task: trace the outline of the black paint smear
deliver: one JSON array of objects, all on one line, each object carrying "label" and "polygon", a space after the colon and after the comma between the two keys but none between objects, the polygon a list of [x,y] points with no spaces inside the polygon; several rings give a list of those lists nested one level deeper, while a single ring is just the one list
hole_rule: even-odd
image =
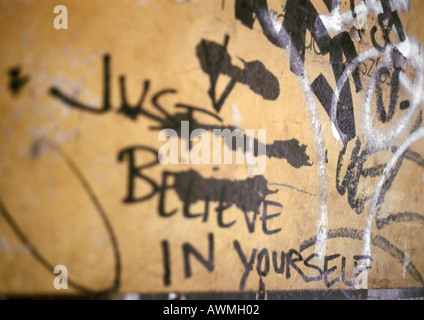
[{"label": "black paint smear", "polygon": [[[343,32],[331,39],[330,56],[330,61],[336,81],[337,83],[345,71],[347,65],[351,64],[353,60],[357,57],[357,53],[353,42],[348,32]],[[359,71],[359,66],[352,72],[352,76],[354,80],[356,92],[362,91],[362,86]],[[348,88],[349,93],[343,93],[343,89],[345,91],[346,83],[340,94],[340,99],[343,104],[349,104],[349,100],[351,100],[351,96],[349,99],[350,89],[350,85]],[[343,56],[346,56],[346,61],[343,61]]]},{"label": "black paint smear", "polygon": [[234,181],[227,179],[204,178],[194,170],[189,171],[173,174],[175,181],[174,188],[181,201],[186,205],[190,205],[200,201],[206,201],[204,202],[215,201],[224,204],[228,208],[234,205],[244,212],[253,212],[258,214],[260,207],[267,195],[278,192],[267,189],[268,182],[263,176],[259,175],[243,180],[236,180]]},{"label": "black paint smear", "polygon": [[[385,252],[389,254],[399,263],[403,266],[405,261],[406,257],[405,253],[398,248],[385,238],[379,235],[374,235],[376,236],[371,236],[371,244],[376,247],[381,249]],[[364,235],[364,231],[350,228],[341,228],[337,229],[329,230],[326,237],[328,239],[347,238],[357,240],[363,240]],[[412,276],[414,280],[418,282],[424,286],[424,281],[419,271],[412,262],[408,259],[409,263],[406,268],[407,272]],[[317,237],[315,236],[302,242],[300,246],[300,252],[301,252],[313,246],[317,243]]]},{"label": "black paint smear", "polygon": [[[303,76],[306,49],[305,44],[306,30],[310,31],[312,38],[319,47],[320,55],[330,54],[330,61],[336,82],[339,80],[346,68],[342,57],[346,56],[346,63],[351,63],[357,56],[356,49],[348,32],[344,32],[331,39],[316,9],[309,0],[288,0],[286,6],[286,12],[282,30],[286,30],[290,38],[284,36],[283,31],[277,32],[274,26],[272,15],[269,11],[266,0],[255,1],[251,0],[236,0],[236,18],[249,28],[253,28],[253,14],[259,20],[264,34],[272,44],[283,49],[287,49],[290,43],[293,47],[290,51],[290,70],[298,76]],[[344,145],[356,136],[352,96],[349,82],[346,82],[340,92],[338,110],[334,125],[342,135]],[[324,76],[320,75],[312,84],[311,88],[329,114],[331,107],[332,99],[334,93]],[[355,83],[356,91],[359,92],[362,88],[358,67],[352,73]],[[326,4],[329,9],[333,7],[334,3],[327,0]]]},{"label": "black paint smear", "polygon": [[[252,137],[253,139],[253,155],[257,157],[263,155],[260,151],[261,149],[266,148],[266,155],[268,158],[285,159],[292,167],[297,168],[304,166],[312,166],[312,163],[309,162],[310,158],[306,153],[307,146],[299,143],[297,139],[293,138],[289,140],[277,140],[270,144],[262,145],[264,144],[257,139]],[[222,131],[225,130],[229,130],[232,132],[238,128],[234,126],[221,126],[199,125],[193,122],[189,124],[195,129],[204,129],[212,132],[217,129]],[[237,147],[242,147],[245,152],[247,149],[248,142],[248,137],[243,134],[243,145],[241,146],[236,143],[232,140],[224,139],[224,143],[233,151],[237,151]]]},{"label": "black paint smear", "polygon": [[[346,64],[350,64],[357,56],[357,52],[348,32],[343,32],[332,38],[329,51],[330,55],[330,63],[332,67],[334,76],[337,84],[346,69]],[[338,131],[343,134],[342,137],[343,143],[345,144],[356,136],[353,102],[350,85],[350,81],[346,81],[344,85],[340,90],[339,99],[337,103],[337,110],[335,126]],[[311,85],[311,89],[317,97],[331,119],[331,109],[333,98],[335,93],[324,76],[320,74]],[[352,75],[355,84],[356,92],[362,91],[362,86],[358,67],[353,71]],[[346,62],[344,62],[343,55],[346,56]]]},{"label": "black paint smear", "polygon": [[253,24],[255,19],[253,9],[252,11],[251,5],[249,0],[236,0],[235,5],[235,15],[236,19],[240,20],[244,25],[251,29],[253,28]]},{"label": "black paint smear", "polygon": [[[277,140],[270,144],[262,145],[264,144],[252,136],[254,149],[252,153],[256,156],[260,156],[263,154],[258,151],[265,146],[266,150],[266,156],[269,158],[286,159],[289,164],[295,168],[299,168],[303,166],[312,166],[312,163],[309,162],[310,158],[306,153],[307,146],[300,143],[297,139],[293,138],[289,140]],[[188,112],[182,113],[176,113],[173,117],[157,120],[160,124],[160,126],[150,127],[155,130],[172,129],[177,133],[178,137],[182,138],[181,125],[181,121],[189,121],[189,138],[194,130],[201,129],[211,132],[214,130],[218,130],[222,132],[227,129],[233,133],[240,128],[233,126],[222,126],[199,123],[193,116],[194,111],[203,113],[213,117],[217,120],[221,121],[221,118],[209,112],[197,107],[190,106],[183,104],[177,104],[176,108],[184,108],[188,110]],[[248,137],[243,134],[243,145],[238,145],[233,141],[237,136],[232,140],[224,139],[224,143],[233,151],[237,151],[237,148],[243,148],[243,152],[247,150],[247,143]],[[191,148],[191,141],[188,141],[189,148]],[[193,138],[198,136],[193,136]]]},{"label": "black paint smear", "polygon": [[400,104],[400,109],[403,110],[408,109],[410,105],[410,104],[409,100],[404,100],[406,101],[402,101]]},{"label": "black paint smear", "polygon": [[[331,39],[317,11],[313,5],[309,0],[288,0],[286,4],[286,11],[285,18],[283,22],[283,27],[290,37],[291,43],[295,48],[295,50],[290,52],[290,70],[298,76],[301,76],[301,72],[304,67],[299,68],[299,65],[304,65],[305,57],[305,46],[306,30],[310,31],[312,37],[315,41],[319,48],[319,50],[323,55],[329,52],[331,45]],[[283,47],[286,48],[288,44]]]},{"label": "black paint smear", "polygon": [[285,37],[282,31],[278,31],[274,26],[274,18],[270,12],[266,0],[237,0],[235,4],[235,17],[239,20],[246,26],[252,29],[254,15],[258,19],[264,34],[271,43],[282,49],[287,49],[290,42],[293,48],[290,52],[290,68],[293,73],[299,76],[301,75],[305,58],[305,46],[306,30],[310,31],[312,36],[319,48],[320,54],[325,54],[329,52],[331,43],[331,39],[317,11],[309,0],[288,0],[285,7],[286,11],[283,23],[283,27],[290,37]]},{"label": "black paint smear", "polygon": [[[118,291],[119,289],[121,278],[121,266],[120,251],[112,225],[107,217],[106,213],[88,182],[74,161],[56,145],[49,142],[45,142],[54,150],[59,154],[66,164],[76,177],[83,187],[96,209],[106,229],[113,248],[115,263],[114,271],[115,275],[111,286],[107,288],[99,290],[93,290],[75,282],[70,278],[68,278],[69,285],[81,292],[93,298],[99,298],[107,296]],[[54,270],[54,266],[43,256],[31,242],[15,221],[0,197],[0,214],[6,221],[20,241],[25,245],[36,260],[50,273]]]},{"label": "black paint smear", "polygon": [[[169,212],[165,212],[166,191],[170,189],[174,190],[184,205],[184,215],[187,217],[198,217],[204,215],[205,220],[209,211],[209,201],[219,202],[218,213],[222,219],[222,212],[233,205],[241,209],[244,213],[251,212],[255,212],[254,220],[259,212],[260,205],[264,203],[266,196],[277,192],[278,190],[273,191],[268,189],[268,182],[263,176],[259,175],[243,180],[236,180],[208,178],[203,178],[200,174],[193,170],[178,172],[163,171],[161,185],[155,182],[144,174],[142,170],[158,164],[157,158],[150,162],[139,165],[136,161],[137,156],[136,151],[148,152],[157,155],[156,151],[147,147],[137,146],[121,150],[118,155],[118,160],[121,161],[128,158],[128,174],[127,195],[123,201],[127,203],[132,203],[145,201],[151,198],[158,192],[160,192],[159,206],[158,211],[161,216],[167,217],[177,213],[177,208]],[[135,192],[136,180],[145,181],[153,190],[148,194],[140,197],[136,197]],[[205,214],[193,214],[189,212],[190,206],[199,201],[205,201]],[[225,224],[221,220],[220,225],[224,227],[228,227],[231,225]],[[171,185],[168,183],[171,176],[174,181]],[[280,206],[279,204],[269,202],[268,205],[273,205]]]},{"label": "black paint smear", "polygon": [[[266,0],[259,0],[255,1],[247,0],[236,0],[235,7],[235,18],[241,21],[243,25],[251,29],[253,28],[253,23],[255,15],[263,30],[263,32],[267,39],[273,44],[282,49],[286,49],[289,42],[289,39],[281,36],[276,30],[273,25],[273,21],[270,13],[268,7]],[[286,11],[287,9],[287,3],[286,5]],[[286,12],[285,16],[288,14]]]},{"label": "black paint smear", "polygon": [[[210,88],[208,92],[213,104],[214,109],[219,112],[223,104],[237,82],[248,85],[251,90],[257,94],[261,95],[265,100],[276,100],[280,93],[279,83],[277,78],[259,61],[255,61],[247,62],[239,57],[239,59],[244,65],[244,69],[240,69],[239,67],[232,65],[230,56],[227,50],[229,38],[227,34],[223,45],[202,39],[196,48],[196,53],[201,65],[203,71],[209,75],[210,83]],[[219,98],[217,98],[216,87],[219,74],[228,75],[231,79]]]},{"label": "black paint smear", "polygon": [[[350,92],[346,95],[350,97],[350,99],[343,99],[348,103],[343,105],[339,100],[335,106],[337,108],[334,126],[339,133],[342,133],[341,137],[342,141],[345,145],[356,136],[355,122],[353,106],[353,102],[351,99],[350,88],[349,82],[347,81],[341,93],[341,97],[343,93]],[[333,101],[334,92],[327,80],[321,73],[313,82],[311,85],[311,90],[316,96],[327,113],[331,121],[331,109]]]},{"label": "black paint smear", "polygon": [[312,163],[309,162],[309,156],[305,153],[307,145],[300,145],[298,140],[293,138],[293,139],[284,141],[280,140],[275,140],[272,145],[267,144],[266,154],[268,158],[286,159],[290,165],[296,168],[299,168],[303,166],[312,166]]},{"label": "black paint smear", "polygon": [[22,76],[20,67],[14,67],[10,69],[9,70],[9,75],[10,79],[9,84],[9,89],[13,95],[17,95],[25,84],[31,79],[27,76]]}]

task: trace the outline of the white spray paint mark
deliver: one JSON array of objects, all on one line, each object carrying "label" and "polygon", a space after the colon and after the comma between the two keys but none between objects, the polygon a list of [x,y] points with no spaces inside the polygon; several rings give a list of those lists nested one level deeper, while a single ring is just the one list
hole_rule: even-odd
[{"label": "white spray paint mark", "polygon": [[242,117],[239,111],[237,104],[233,104],[232,107],[232,119],[234,124],[237,128],[241,128]]},{"label": "white spray paint mark", "polygon": [[[384,56],[381,63],[377,68],[372,77],[366,91],[362,113],[362,128],[368,148],[373,151],[383,150],[406,129],[412,120],[419,105],[423,100],[423,58],[421,52],[420,44],[416,40],[408,39],[409,40],[401,45],[388,45],[384,51],[380,52],[373,48],[368,50],[361,54],[349,64],[344,73],[337,83],[337,87],[333,99],[330,113],[332,121],[336,118],[337,110],[337,103],[340,91],[339,88],[342,88],[350,75],[359,65],[366,60]],[[389,67],[393,67],[391,59],[391,54],[394,48],[400,48],[402,49],[402,54],[406,54],[406,57],[413,68],[417,70],[417,79],[415,83],[411,83],[405,74],[401,73],[400,80],[401,85],[411,96],[411,107],[397,123],[390,128],[381,132],[374,127],[372,123],[371,110],[371,101],[377,79],[378,69],[384,66]],[[369,212],[367,218],[364,233],[362,255],[371,255],[370,242],[371,244],[371,231],[372,223],[377,206],[382,187],[387,176],[394,165],[402,154],[414,143],[420,139],[424,138],[424,128],[421,128],[410,136],[402,145],[387,164],[385,169],[376,187]],[[364,264],[369,264],[369,261],[365,261]]]},{"label": "white spray paint mark", "polygon": [[[330,111],[331,122],[335,121],[337,113],[337,103],[340,93],[348,78],[359,65],[368,60],[383,57],[380,64],[374,72],[368,85],[364,99],[364,105],[362,109],[362,120],[361,127],[369,150],[374,152],[385,149],[389,146],[389,144],[407,129],[420,104],[424,102],[423,78],[424,72],[424,60],[422,47],[419,42],[415,39],[407,37],[403,42],[391,45],[387,45],[383,51],[378,51],[374,47],[358,55],[348,66],[337,82],[337,84]],[[382,67],[393,68],[393,63],[392,54],[396,48],[406,59],[406,60],[416,72],[417,76],[413,84],[405,73],[400,73],[399,81],[402,87],[411,97],[411,106],[397,122],[397,123],[386,130],[380,131],[372,125],[371,103],[377,79],[378,72]],[[424,127],[410,135],[407,139],[396,152],[387,164],[383,173],[377,185],[368,214],[364,231],[362,254],[371,256],[371,228],[374,215],[378,205],[378,201],[383,184],[391,169],[405,151],[414,143],[424,137]],[[398,10],[405,10],[409,9],[409,1],[402,1],[398,5]],[[367,1],[368,9],[377,12],[381,10],[375,6],[377,2]],[[409,259],[405,258],[404,269],[405,271],[409,263]],[[363,261],[363,267],[368,267],[370,261]],[[340,134],[345,137],[343,133]]]},{"label": "white spray paint mark", "polygon": [[[410,55],[406,57],[412,68],[417,71],[417,77],[415,83],[411,83],[404,73],[400,73],[400,84],[411,97],[410,101],[411,105],[403,114],[401,118],[387,129],[380,131],[372,124],[371,106],[372,98],[377,80],[378,70],[383,67],[393,67],[393,62],[390,57],[392,50],[392,46],[388,46],[386,55],[376,69],[371,79],[365,95],[362,113],[362,129],[367,142],[367,147],[373,151],[378,151],[384,149],[404,132],[406,131],[412,121],[423,98],[423,91],[424,77],[423,66],[424,56],[412,54],[418,51],[412,48],[409,51]],[[419,46],[418,40],[413,42],[410,39],[410,43],[414,43],[415,45]]]},{"label": "white spray paint mark", "polygon": [[409,255],[409,249],[407,243],[407,239],[405,239],[404,246],[404,255],[403,272],[403,279],[405,279],[406,271],[408,266],[410,262]]},{"label": "white spray paint mark", "polygon": [[366,3],[367,8],[370,13],[373,13],[377,15],[383,13],[384,11],[381,2],[381,0],[367,0]]},{"label": "white spray paint mark", "polygon": [[[362,117],[361,128],[367,143],[367,148],[375,152],[384,149],[408,127],[413,118],[420,103],[424,101],[424,97],[423,86],[424,82],[423,73],[423,63],[424,59],[421,47],[418,41],[408,37],[403,43],[389,45],[381,52],[374,48],[372,48],[358,55],[348,66],[340,78],[337,84],[330,111],[330,117],[332,122],[336,121],[337,109],[337,104],[341,90],[352,73],[360,64],[368,60],[383,57],[380,64],[378,65],[371,78],[364,96],[364,102],[362,110]],[[377,80],[378,70],[383,67],[393,68],[392,53],[394,49],[400,51],[415,70],[417,70],[417,79],[413,84],[404,73],[400,73],[399,81],[402,87],[412,98],[412,105],[395,124],[386,130],[380,131],[372,125],[371,102]],[[346,139],[346,135],[340,132],[342,139]]]},{"label": "white spray paint mark", "polygon": [[404,12],[408,12],[410,7],[410,0],[390,0],[390,3],[392,11]]},{"label": "white spray paint mark", "polygon": [[[374,218],[374,215],[377,209],[379,199],[383,185],[386,179],[392,168],[406,150],[419,140],[424,138],[424,128],[420,128],[409,136],[406,140],[397,150],[393,156],[387,164],[379,180],[374,193],[369,211],[366,220],[366,225],[365,225],[363,242],[362,251],[362,255],[367,255],[371,256],[371,232],[372,222]],[[369,264],[369,261],[368,261],[364,262]]]},{"label": "white spray paint mark", "polygon": [[310,83],[306,71],[304,69],[302,80],[303,87],[306,95],[309,114],[313,129],[315,134],[314,139],[318,155],[318,172],[320,183],[319,200],[320,198],[319,211],[319,218],[317,224],[317,243],[315,251],[321,260],[325,257],[326,249],[328,222],[328,212],[327,201],[328,195],[326,173],[325,144],[323,136],[321,120],[320,120],[317,106],[312,92],[310,88]]},{"label": "white spray paint mark", "polygon": [[[359,30],[360,29],[366,28],[367,19],[370,9],[362,0],[358,5],[355,6],[354,10],[356,17],[355,18],[351,10],[344,13],[340,13],[340,3],[337,4],[329,15],[322,14],[318,16],[316,21],[320,19],[330,34],[335,35],[341,33],[345,29],[350,29],[354,27]],[[373,6],[371,10],[374,10]]]},{"label": "white spray paint mark", "polygon": [[279,20],[276,12],[272,11],[270,11],[271,20],[272,26],[274,30],[277,34],[279,33],[283,26],[281,22]]},{"label": "white spray paint mark", "polygon": [[12,245],[6,240],[8,239],[1,238],[0,241],[0,250],[1,250],[7,253],[13,254],[17,254],[30,253],[30,251],[27,245],[20,245],[14,246],[16,245]]},{"label": "white spray paint mark", "polygon": [[[315,252],[320,260],[323,261],[326,251],[328,223],[328,205],[327,207],[328,193],[326,167],[325,143],[322,130],[322,125],[314,95],[310,87],[311,85],[304,65],[300,58],[296,49],[291,43],[291,39],[284,27],[275,15],[271,14],[273,32],[278,31],[278,37],[281,41],[289,43],[286,53],[293,61],[299,61],[297,66],[300,74],[299,78],[306,98],[306,103],[314,135],[314,141],[317,153],[317,163],[319,182],[319,215],[317,223],[317,240],[315,250]],[[285,45],[281,45],[282,49]],[[264,14],[264,11],[259,14]]]},{"label": "white spray paint mark", "polygon": [[343,25],[342,19],[340,11],[340,4],[339,2],[335,8],[334,7],[330,15],[320,15],[316,20],[321,19],[322,22],[329,33],[337,34],[341,32]]},{"label": "white spray paint mark", "polygon": [[340,135],[339,132],[338,132],[336,127],[332,121],[331,123],[331,129],[333,136],[335,139],[336,140],[341,142],[342,140]]}]

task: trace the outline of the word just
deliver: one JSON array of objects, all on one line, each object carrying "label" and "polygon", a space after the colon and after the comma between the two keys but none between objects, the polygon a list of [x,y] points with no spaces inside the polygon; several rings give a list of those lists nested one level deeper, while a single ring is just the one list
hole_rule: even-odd
[{"label": "word just", "polygon": [[[228,129],[212,129],[212,145],[209,131],[205,129],[199,128],[190,131],[189,121],[181,121],[179,132],[169,128],[161,130],[158,135],[158,141],[165,142],[160,148],[158,152],[158,159],[161,164],[233,164],[233,151],[235,151],[236,164],[245,164],[245,160],[248,168],[248,175],[260,175],[264,174],[266,167],[266,129],[258,129],[258,139],[254,138],[254,129],[246,129],[246,136],[240,128]],[[224,151],[222,160],[222,148]]]}]

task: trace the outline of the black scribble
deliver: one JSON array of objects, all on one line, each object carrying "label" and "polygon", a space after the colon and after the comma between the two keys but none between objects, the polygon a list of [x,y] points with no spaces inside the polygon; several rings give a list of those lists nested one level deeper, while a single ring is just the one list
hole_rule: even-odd
[{"label": "black scribble", "polygon": [[[227,50],[229,36],[225,35],[224,45],[202,39],[196,49],[196,53],[200,62],[203,71],[209,75],[210,83],[210,88],[208,92],[215,110],[219,112],[223,104],[237,82],[247,85],[253,92],[260,95],[267,100],[276,100],[280,93],[279,83],[277,78],[258,60],[247,62],[241,58],[237,58],[244,64],[244,70],[232,64],[230,55]],[[218,78],[220,74],[229,76],[231,79],[219,98],[217,98],[216,89]]]},{"label": "black scribble", "polygon": [[9,84],[9,89],[13,95],[18,95],[21,90],[25,84],[27,84],[29,80],[29,76],[22,76],[20,67],[14,67],[10,69],[9,70],[9,75],[10,79]]},{"label": "black scribble", "polygon": [[236,180],[208,178],[204,178],[200,174],[193,170],[183,172],[175,173],[164,172],[165,175],[174,175],[175,182],[173,187],[181,201],[187,206],[189,206],[199,201],[204,201],[206,202],[213,201],[222,203],[226,209],[234,205],[244,212],[253,212],[258,214],[260,207],[267,195],[278,192],[267,189],[268,182],[263,176],[259,175],[243,180]]}]

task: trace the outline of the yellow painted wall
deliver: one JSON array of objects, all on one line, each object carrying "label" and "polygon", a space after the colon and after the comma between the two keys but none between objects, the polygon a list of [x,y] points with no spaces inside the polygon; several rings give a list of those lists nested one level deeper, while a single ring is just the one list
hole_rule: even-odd
[{"label": "yellow painted wall", "polygon": [[[135,291],[143,293],[257,291],[261,275],[267,290],[295,290],[367,288],[415,288],[424,286],[423,228],[424,150],[422,121],[423,83],[423,1],[395,1],[390,11],[375,0],[360,25],[349,19],[350,1],[340,1],[340,21],[322,1],[314,0],[301,10],[288,9],[294,2],[282,0],[246,1],[208,0],[189,1],[155,0],[28,1],[0,0],[0,294],[119,292]],[[231,164],[182,164],[180,152],[177,164],[160,164],[157,151],[167,143],[158,139],[160,129],[179,128],[182,120],[190,120],[190,127],[207,129],[202,142],[213,138],[212,129],[252,130],[256,139],[260,128],[266,130],[266,170],[258,175],[249,175],[247,160],[237,164],[234,150]],[[333,99],[316,80],[325,78],[332,90],[336,89],[335,69],[351,73],[357,68],[360,85],[352,74],[346,78],[350,86],[334,114],[343,138],[312,88],[321,92],[320,99]],[[54,266],[67,266],[68,290],[56,290]],[[142,107],[132,116],[122,110],[122,87],[129,106],[142,101]],[[65,22],[53,10],[59,4],[67,6],[67,29],[55,29]],[[311,16],[329,22],[325,30],[310,22]],[[304,43],[294,41],[301,38],[302,20],[307,25]],[[105,69],[109,71],[109,92],[105,93]],[[378,107],[379,95],[385,108],[386,119]],[[215,95],[210,92],[214,71],[216,76]],[[190,119],[187,106],[198,108]],[[363,266],[363,274],[354,273],[355,265]],[[132,200],[128,188],[132,180],[134,187]],[[395,111],[389,115],[391,97]],[[400,24],[389,24],[398,15]],[[211,147],[209,157],[220,149]],[[384,26],[390,43],[384,40]],[[70,103],[65,97],[82,104]]]}]

